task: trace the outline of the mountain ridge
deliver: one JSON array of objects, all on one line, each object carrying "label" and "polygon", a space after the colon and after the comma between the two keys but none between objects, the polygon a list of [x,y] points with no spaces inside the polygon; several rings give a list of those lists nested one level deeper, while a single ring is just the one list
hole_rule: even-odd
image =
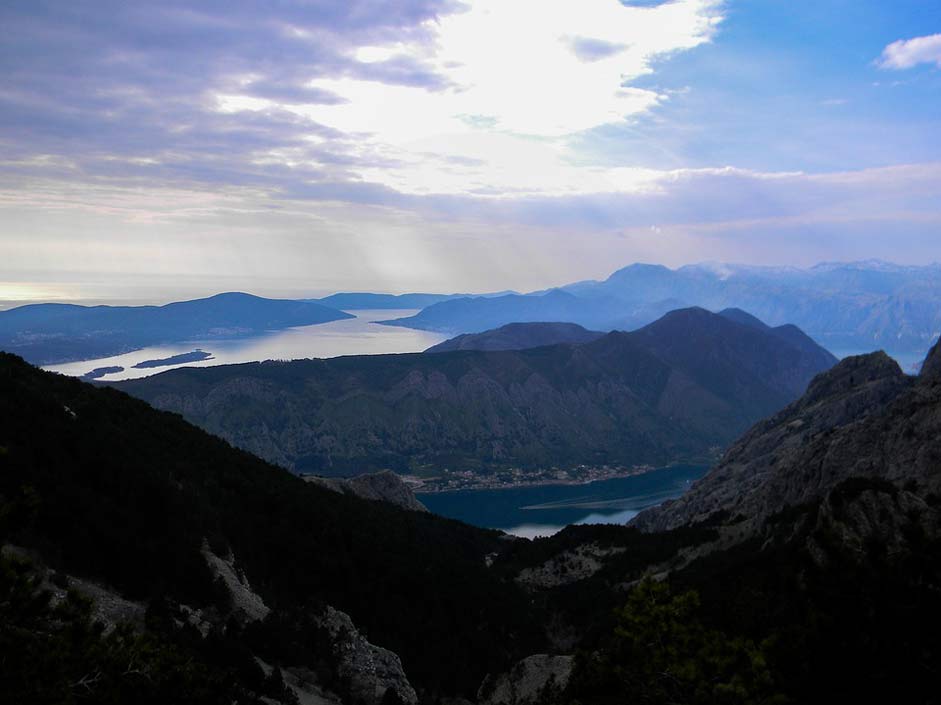
[{"label": "mountain ridge", "polygon": [[[769,267],[716,263],[686,265],[673,270],[662,265],[636,264],[621,268],[603,280],[587,280],[502,301],[457,303],[452,301],[438,303],[409,318],[398,319],[388,324],[459,334],[474,333],[513,322],[545,320],[573,322],[595,330],[635,329],[651,322],[671,309],[698,306],[715,311],[735,307],[747,310],[772,326],[792,323],[829,349],[867,351],[883,348],[893,353],[916,353],[922,356],[941,333],[941,311],[935,303],[941,295],[941,265],[907,266],[860,262],[824,265],[803,269],[795,267]],[[558,289],[577,297],[563,306],[544,296]]]},{"label": "mountain ridge", "polygon": [[464,334],[435,345],[425,350],[425,354],[459,350],[516,350],[560,344],[579,344],[591,342],[605,334],[597,331],[590,331],[576,324],[560,322],[527,322],[508,324],[499,328],[476,334]]},{"label": "mountain ridge", "polygon": [[242,337],[282,328],[322,323],[355,317],[315,302],[280,299],[267,299],[240,292],[229,292],[202,299],[170,303],[160,306],[83,306],[72,304],[31,304],[0,312],[0,349],[17,354],[39,365],[104,357],[160,343],[177,342],[202,337]]},{"label": "mountain ridge", "polygon": [[[652,332],[612,333],[579,346],[561,345],[514,351],[460,351],[259,363],[174,371],[114,385],[184,417],[235,444],[285,467],[312,474],[347,475],[388,468],[404,473],[458,467],[487,472],[496,467],[549,467],[657,464],[708,454],[754,422],[798,396],[815,371],[804,352],[767,333],[700,310],[675,315]],[[697,361],[684,317],[700,322],[700,333],[735,362],[722,362],[717,351],[705,366]]]}]

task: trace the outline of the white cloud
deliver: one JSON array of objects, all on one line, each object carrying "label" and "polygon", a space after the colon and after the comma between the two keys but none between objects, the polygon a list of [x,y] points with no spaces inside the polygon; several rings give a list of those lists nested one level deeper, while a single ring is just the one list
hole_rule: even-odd
[{"label": "white cloud", "polygon": [[917,65],[925,63],[934,63],[941,68],[941,33],[904,40],[898,40],[888,45],[884,50],[878,63],[882,68],[899,70],[911,68]]},{"label": "white cloud", "polygon": [[310,86],[340,96],[344,101],[334,105],[284,105],[226,96],[221,104],[228,110],[282,107],[347,133],[359,133],[362,152],[384,157],[395,163],[358,169],[357,177],[409,194],[570,194],[643,189],[649,178],[647,171],[628,167],[609,169],[575,166],[567,145],[567,136],[642,114],[669,98],[664,92],[629,86],[631,80],[653,72],[656,59],[709,42],[721,20],[721,0],[681,0],[652,7],[625,6],[617,0],[473,0],[465,11],[428,21],[414,42],[358,48],[354,57],[368,66],[397,61],[426,67],[447,86],[401,85],[365,78],[341,77],[311,81]]}]

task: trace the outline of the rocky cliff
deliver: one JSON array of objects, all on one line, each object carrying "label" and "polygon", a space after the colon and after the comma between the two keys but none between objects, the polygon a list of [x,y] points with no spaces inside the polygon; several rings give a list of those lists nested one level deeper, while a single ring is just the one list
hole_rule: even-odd
[{"label": "rocky cliff", "polygon": [[805,396],[771,418],[756,425],[726,452],[719,464],[680,499],[646,511],[634,519],[633,525],[648,531],[664,530],[692,523],[718,520],[737,523],[739,534],[749,535],[782,510],[820,500],[843,482],[853,478],[869,478],[886,481],[899,488],[916,489],[921,497],[937,496],[941,490],[941,344],[932,350],[918,379],[904,375],[896,363],[881,352],[847,359],[814,380]]}]

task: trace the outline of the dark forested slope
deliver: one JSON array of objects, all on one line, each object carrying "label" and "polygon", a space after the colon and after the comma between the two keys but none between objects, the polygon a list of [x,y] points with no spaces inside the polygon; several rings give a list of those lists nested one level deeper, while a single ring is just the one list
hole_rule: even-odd
[{"label": "dark forested slope", "polygon": [[434,354],[363,356],[179,370],[115,385],[161,408],[182,413],[188,420],[266,459],[295,470],[340,475],[387,467],[399,471],[448,468],[541,467],[606,464],[628,466],[701,457],[724,445],[757,420],[776,411],[801,394],[812,377],[836,360],[817,346],[810,354],[772,333],[698,309],[676,311],[636,333],[612,333],[580,346],[562,345],[515,351],[457,351]]},{"label": "dark forested slope", "polygon": [[[328,605],[349,613],[372,642],[397,652],[416,688],[453,694],[473,692],[485,674],[539,645],[528,603],[516,587],[493,576],[485,567],[484,556],[505,544],[496,534],[426,514],[343,495],[309,484],[205,433],[172,414],[158,411],[118,391],[39,371],[13,356],[0,353],[0,542],[35,551],[52,569],[97,582],[159,612],[164,604],[190,606],[224,631],[231,598],[207,563],[205,551],[234,558],[236,569],[274,612],[268,622],[285,633],[276,639],[277,653],[257,653],[267,659],[290,659],[292,639],[310,638],[278,624],[301,624]],[[16,633],[2,632],[0,647],[16,643]],[[242,639],[234,637],[233,649],[250,649]]]}]

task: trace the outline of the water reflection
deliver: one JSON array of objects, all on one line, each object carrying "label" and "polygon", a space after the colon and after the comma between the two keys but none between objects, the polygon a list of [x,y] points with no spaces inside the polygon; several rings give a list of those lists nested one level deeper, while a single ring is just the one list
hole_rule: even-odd
[{"label": "water reflection", "polygon": [[637,476],[600,481],[584,485],[554,485],[485,490],[468,490],[418,495],[420,499],[432,512],[482,527],[500,529],[510,534],[527,538],[551,535],[572,524],[624,524],[643,509],[680,496],[708,470],[703,466],[674,466],[659,469]]},{"label": "water reflection", "polygon": [[[73,376],[81,376],[96,368],[123,367],[123,371],[104,375],[98,378],[106,382],[142,377],[177,367],[201,367],[278,359],[324,358],[344,355],[418,352],[445,340],[447,335],[398,327],[379,325],[375,321],[415,315],[416,310],[359,310],[350,312],[357,318],[283,330],[252,338],[199,340],[149,347],[129,353],[92,360],[47,366],[45,369]],[[163,359],[190,352],[197,349],[211,353],[213,359],[168,365],[157,368],[134,369],[133,365],[150,360]]]}]

